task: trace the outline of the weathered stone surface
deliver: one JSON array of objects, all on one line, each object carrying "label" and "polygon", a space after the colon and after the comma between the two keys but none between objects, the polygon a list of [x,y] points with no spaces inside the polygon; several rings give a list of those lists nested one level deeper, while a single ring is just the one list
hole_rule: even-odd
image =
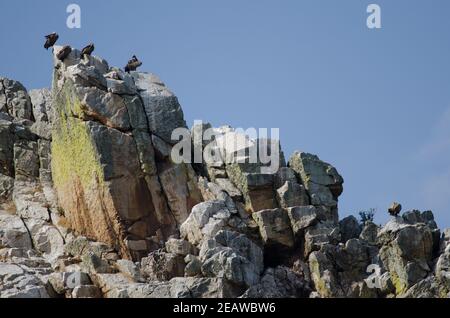
[{"label": "weathered stone surface", "polygon": [[191,210],[194,206],[202,201],[201,194],[197,187],[197,182],[195,173],[190,165],[184,164],[172,165],[166,169],[160,170],[160,178],[161,184],[167,198],[169,206],[176,220],[177,224],[182,224],[188,217]]},{"label": "weathered stone surface", "polygon": [[287,211],[291,224],[293,232],[296,236],[300,234],[301,236],[305,229],[318,223],[321,219],[321,211],[317,208],[313,206],[300,206],[298,207],[294,207],[287,209]]},{"label": "weathered stone surface", "polygon": [[185,264],[183,256],[167,253],[159,250],[149,254],[149,256],[141,260],[141,268],[144,275],[147,279],[152,280],[163,281],[167,281],[175,277],[183,277],[184,275]]},{"label": "weathered stone surface", "polygon": [[200,259],[203,263],[202,268],[202,272],[205,276],[223,278],[237,285],[242,285],[249,287],[259,282],[260,276],[263,270],[263,252],[260,247],[255,244],[244,235],[236,232],[226,231],[220,231],[210,240],[203,242],[200,252]]},{"label": "weathered stone surface", "polygon": [[303,184],[308,192],[311,199],[311,204],[316,205],[323,205],[331,207],[335,207],[337,204],[337,200],[343,190],[343,179],[339,174],[336,169],[329,164],[322,161],[316,156],[314,155],[302,152],[294,153],[289,162],[289,167],[295,171],[301,179]]},{"label": "weathered stone surface", "polygon": [[251,214],[259,227],[260,233],[263,240],[267,245],[272,245],[290,248],[294,246],[294,242],[293,235],[288,214],[285,210],[281,209],[276,209],[272,210],[266,210]]},{"label": "weathered stone surface", "polygon": [[269,299],[276,298],[306,298],[310,292],[309,288],[303,279],[302,279],[290,269],[284,266],[280,266],[275,268],[268,268],[263,275],[259,284],[250,287],[242,296],[242,298],[265,298]]},{"label": "weathered stone surface", "polygon": [[378,231],[380,230],[378,226],[375,223],[371,222],[366,222],[360,234],[360,239],[367,241],[370,244],[374,245],[377,243]]},{"label": "weathered stone surface", "polygon": [[22,248],[28,250],[32,249],[32,243],[31,238],[26,227],[23,222],[19,217],[11,215],[3,214],[2,215],[0,211],[0,247]]},{"label": "weathered stone surface", "polygon": [[117,260],[116,265],[116,267],[119,271],[120,272],[128,277],[129,277],[134,281],[138,282],[142,280],[142,277],[140,271],[140,267],[131,261],[129,260]]},{"label": "weathered stone surface", "polygon": [[149,127],[151,132],[161,138],[165,141],[172,144],[177,141],[172,140],[172,133],[175,128],[187,128],[184,118],[183,112],[176,96],[166,88],[159,78],[152,74],[141,73],[133,72],[132,75],[138,90],[143,101],[145,110],[148,120]]},{"label": "weathered stone surface", "polygon": [[194,254],[196,253],[196,249],[192,244],[185,240],[180,240],[172,238],[165,243],[165,245],[166,251],[169,253],[178,255],[182,256],[186,256],[190,254]]},{"label": "weathered stone surface", "polygon": [[194,207],[188,218],[180,227],[181,236],[186,239],[191,243],[195,245],[199,244],[205,237],[207,239],[212,237],[222,229],[226,227],[231,216],[231,213],[227,207],[226,203],[223,201],[208,201],[199,204]]},{"label": "weathered stone surface", "polygon": [[6,78],[0,77],[0,111],[4,111],[8,113],[15,118],[31,120],[33,119],[32,108],[30,98],[24,86],[19,82],[12,80]]},{"label": "weathered stone surface", "polygon": [[102,295],[100,290],[97,286],[93,285],[82,285],[74,288],[71,294],[72,298],[102,298]]},{"label": "weathered stone surface", "polygon": [[313,251],[319,250],[323,246],[330,243],[332,244],[336,244],[341,241],[339,227],[336,227],[333,223],[327,222],[320,222],[315,225],[306,229],[305,233],[304,244],[304,255],[307,256]]},{"label": "weathered stone surface", "polygon": [[48,221],[50,220],[50,216],[48,208],[48,202],[47,202],[44,194],[41,189],[41,185],[35,181],[22,181],[16,180],[13,193],[13,200],[15,204],[17,213],[21,218],[28,219],[33,218]]},{"label": "weathered stone surface", "polygon": [[198,257],[193,255],[187,255],[184,260],[186,264],[185,271],[185,277],[194,277],[199,276],[203,273],[201,271],[202,263]]},{"label": "weathered stone surface", "polygon": [[382,246],[380,250],[380,258],[389,271],[396,290],[397,294],[402,294],[410,287],[427,276],[431,269],[429,265],[432,259],[433,243],[432,230],[426,225],[421,223],[413,225],[407,223],[402,219],[398,218],[390,221],[378,234],[378,239]]},{"label": "weathered stone surface", "polygon": [[349,216],[340,221],[339,224],[341,235],[342,240],[343,242],[347,242],[349,240],[354,238],[358,238],[361,234],[362,228],[357,219],[353,216]]},{"label": "weathered stone surface", "polygon": [[319,293],[320,296],[324,298],[335,297],[342,297],[344,293],[339,285],[337,278],[337,274],[335,269],[332,263],[329,259],[324,253],[319,251],[315,251],[310,254],[309,259],[309,263],[311,274],[311,276],[315,290]]},{"label": "weathered stone surface", "polygon": [[309,204],[309,199],[305,189],[302,185],[288,181],[284,185],[277,190],[277,199],[279,204],[281,208],[286,208],[298,206],[305,206]]}]

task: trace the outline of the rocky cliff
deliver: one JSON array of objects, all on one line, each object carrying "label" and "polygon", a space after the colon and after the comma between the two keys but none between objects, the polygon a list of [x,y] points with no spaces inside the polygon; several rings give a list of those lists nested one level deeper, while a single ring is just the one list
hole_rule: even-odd
[{"label": "rocky cliff", "polygon": [[[188,134],[189,144],[205,153],[214,153],[215,159],[192,163],[173,160],[178,141],[171,138],[176,128],[187,128],[182,109],[176,96],[153,74],[136,72],[126,73],[95,56],[82,58],[76,49],[62,63],[55,58],[52,89],[27,91],[19,82],[0,77],[0,297],[240,297],[249,298],[294,297],[450,297],[450,230],[440,232],[431,212],[409,211],[381,226],[369,221],[362,224],[353,216],[338,221],[338,199],[343,191],[344,180],[333,166],[308,153],[296,152],[286,161],[278,142],[265,139],[271,154],[276,153],[278,170],[270,171],[262,160],[249,162],[249,153],[260,148],[264,140],[251,138],[228,126],[215,128],[208,124],[195,125]],[[207,131],[215,136],[208,144],[202,138]],[[238,153],[242,160],[228,160]]]}]

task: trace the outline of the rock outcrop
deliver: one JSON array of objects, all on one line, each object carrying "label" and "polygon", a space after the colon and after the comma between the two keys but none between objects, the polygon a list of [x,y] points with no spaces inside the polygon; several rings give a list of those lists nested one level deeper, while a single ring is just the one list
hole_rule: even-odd
[{"label": "rock outcrop", "polygon": [[[262,138],[253,139],[243,132],[228,126],[216,128],[207,123],[197,124],[188,130],[180,104],[176,96],[153,74],[137,72],[126,73],[95,56],[82,57],[75,48],[63,62],[54,58],[53,88],[28,91],[19,82],[0,77],[0,297],[59,298],[157,298],[166,297],[189,298],[214,297],[248,298],[301,297],[450,297],[450,233],[447,229],[441,234],[431,212],[410,211],[393,218],[383,227],[369,221],[362,224],[352,215],[339,221],[338,203],[345,181],[333,166],[306,152],[295,152],[286,162],[279,140]],[[187,137],[187,148],[180,151],[178,137]],[[174,159],[174,152],[185,158],[192,154],[195,161]],[[58,53],[61,47],[55,47],[54,54]]]}]

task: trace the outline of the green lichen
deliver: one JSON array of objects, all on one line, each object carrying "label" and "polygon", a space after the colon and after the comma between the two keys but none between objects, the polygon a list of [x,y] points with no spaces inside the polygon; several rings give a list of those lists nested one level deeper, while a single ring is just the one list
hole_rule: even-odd
[{"label": "green lichen", "polygon": [[393,284],[396,291],[396,295],[400,295],[404,293],[407,289],[407,286],[397,274],[397,273],[393,271],[389,274],[391,274],[391,279]]},{"label": "green lichen", "polygon": [[79,179],[84,187],[88,187],[96,176],[99,181],[103,180],[104,173],[99,158],[97,151],[88,128],[87,123],[78,118],[82,113],[81,104],[70,81],[66,81],[61,91],[55,94],[55,109],[57,118],[54,126],[52,146],[52,167],[53,179],[56,187],[64,185],[75,177]]}]

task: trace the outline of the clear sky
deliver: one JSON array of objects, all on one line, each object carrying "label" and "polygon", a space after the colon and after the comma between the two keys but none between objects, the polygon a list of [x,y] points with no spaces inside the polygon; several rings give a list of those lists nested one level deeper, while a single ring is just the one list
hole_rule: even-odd
[{"label": "clear sky", "polygon": [[[360,209],[377,208],[376,222],[387,221],[386,209],[393,200],[401,202],[405,209],[433,210],[441,228],[450,226],[450,0],[370,0],[307,0],[181,0],[119,1],[81,0],[63,1],[1,0],[0,5],[0,36],[2,43],[0,53],[0,75],[19,80],[29,89],[49,86],[51,81],[51,54],[43,49],[43,35],[56,30],[60,35],[60,43],[80,47],[92,41],[96,44],[96,53],[109,61],[111,65],[123,66],[132,54],[136,54],[144,63],[142,70],[157,73],[180,98],[189,126],[196,118],[208,121],[217,126],[224,124],[245,128],[253,127],[280,128],[282,144],[287,157],[296,149],[317,154],[320,158],[333,164],[345,178],[345,190],[340,201],[340,215],[356,214]],[[369,3],[378,3],[382,10],[382,29],[370,31],[366,25],[366,9]],[[71,3],[80,4],[82,11],[82,29],[67,29],[66,24],[66,6]]]}]

